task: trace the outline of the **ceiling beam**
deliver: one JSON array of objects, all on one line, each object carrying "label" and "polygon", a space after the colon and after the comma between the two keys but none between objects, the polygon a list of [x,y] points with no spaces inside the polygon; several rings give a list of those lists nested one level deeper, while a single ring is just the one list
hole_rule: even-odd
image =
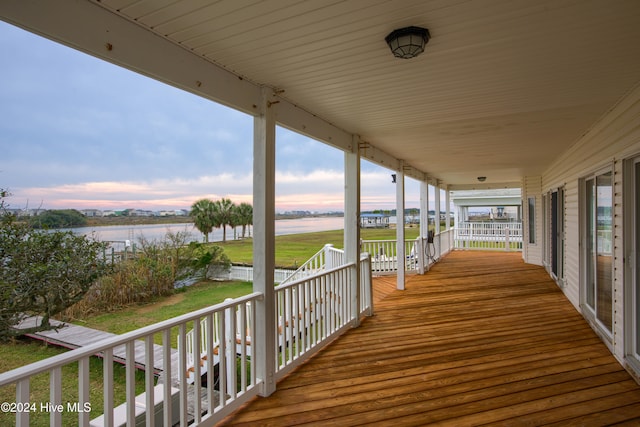
[{"label": "ceiling beam", "polygon": [[94,3],[87,1],[57,0],[54,2],[45,0],[35,1],[8,0],[0,2],[0,17],[10,23],[88,54],[160,81],[255,116],[260,97],[259,87],[189,51]]},{"label": "ceiling beam", "polygon": [[480,190],[497,189],[522,188],[522,182],[500,182],[498,183],[483,183],[467,184],[449,185],[448,188],[449,191]]}]

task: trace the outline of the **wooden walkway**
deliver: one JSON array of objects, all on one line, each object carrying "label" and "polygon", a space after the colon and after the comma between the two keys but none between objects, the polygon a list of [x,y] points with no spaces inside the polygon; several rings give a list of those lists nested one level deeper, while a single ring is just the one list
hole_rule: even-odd
[{"label": "wooden walkway", "polygon": [[[224,421],[223,425],[271,426],[316,425],[320,426],[391,425],[395,427],[414,425],[444,426],[509,425],[640,425],[640,387],[620,365],[542,269],[522,262],[520,253],[457,252],[444,257],[426,276],[408,276],[405,291],[393,291],[375,305],[375,317],[366,319],[361,326],[348,332],[278,384],[278,390],[269,398],[257,398]],[[382,279],[386,290],[392,277]]]},{"label": "wooden walkway", "polygon": [[[70,349],[74,349],[89,345],[105,339],[117,336],[116,334],[106,332],[73,324],[66,324],[57,330],[42,331],[25,335],[40,340],[52,345],[60,346]],[[143,341],[139,340],[135,342],[135,363],[137,368],[142,369],[146,369],[145,364],[145,347]],[[154,344],[154,373],[159,374],[163,371],[163,359],[164,361],[162,346]],[[114,361],[123,364],[126,362],[126,347],[123,345],[115,348],[113,354]],[[172,375],[177,382],[177,374],[178,354],[177,350],[172,349]],[[36,317],[26,318],[16,328],[26,328],[36,326]],[[52,319],[50,323],[57,326],[63,325],[63,323]]]}]

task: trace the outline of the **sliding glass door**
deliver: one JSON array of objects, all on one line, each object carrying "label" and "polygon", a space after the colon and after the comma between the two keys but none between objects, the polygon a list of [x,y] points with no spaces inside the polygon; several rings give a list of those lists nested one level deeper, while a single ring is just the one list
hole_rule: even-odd
[{"label": "sliding glass door", "polygon": [[545,193],[543,197],[544,221],[544,234],[545,238],[543,252],[544,262],[547,269],[560,286],[563,284],[564,274],[564,242],[565,238],[564,231],[564,188],[559,188]]},{"label": "sliding glass door", "polygon": [[640,239],[640,158],[635,160],[633,170],[634,177],[633,194],[633,205],[632,227],[631,250],[629,255],[630,259],[631,271],[630,279],[635,294],[633,314],[634,318],[635,352],[636,358],[640,360],[640,285],[638,279],[640,272],[640,251],[639,247]]},{"label": "sliding glass door", "polygon": [[585,217],[583,233],[584,289],[585,293],[584,302],[600,324],[607,332],[612,333],[613,317],[613,271],[612,267],[613,257],[613,206],[612,202],[613,192],[612,172],[608,171],[584,180],[584,201]]},{"label": "sliding glass door", "polygon": [[624,202],[625,208],[624,213],[625,245],[625,298],[626,302],[625,309],[628,313],[624,328],[629,330],[625,336],[628,341],[626,346],[628,354],[632,355],[636,362],[636,367],[640,372],[640,285],[639,281],[640,271],[640,219],[640,157],[625,162],[624,171],[624,188],[625,193]]}]

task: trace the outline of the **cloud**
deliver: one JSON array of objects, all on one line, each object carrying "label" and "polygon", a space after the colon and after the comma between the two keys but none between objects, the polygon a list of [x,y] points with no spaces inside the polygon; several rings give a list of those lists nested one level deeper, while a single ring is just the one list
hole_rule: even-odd
[{"label": "cloud", "polygon": [[[0,188],[10,189],[14,196],[10,201],[13,207],[78,208],[138,208],[145,209],[188,208],[196,199],[228,197],[237,202],[251,202],[253,162],[253,118],[247,115],[57,44],[4,23],[0,23],[0,54],[3,58],[0,77]],[[276,202],[278,210],[342,210],[344,202],[344,155],[340,150],[279,127],[276,131]],[[363,209],[390,208],[395,207],[395,187],[390,181],[390,171],[365,161],[362,165],[362,187]],[[406,191],[408,204],[418,194],[408,186]]]}]

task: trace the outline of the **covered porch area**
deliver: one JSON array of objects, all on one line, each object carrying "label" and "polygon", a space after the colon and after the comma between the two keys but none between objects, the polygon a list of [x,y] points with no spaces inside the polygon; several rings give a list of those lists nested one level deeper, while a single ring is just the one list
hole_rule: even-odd
[{"label": "covered porch area", "polygon": [[502,425],[601,425],[618,423],[637,424],[640,420],[640,387],[624,369],[541,267],[523,263],[520,253],[501,253],[453,251],[432,267],[428,274],[407,276],[405,291],[396,290],[394,277],[375,278],[374,283],[375,315],[363,321],[361,327],[350,330],[280,382],[275,393],[266,398],[258,397],[224,421],[222,425],[380,425],[392,422],[396,425],[476,425],[496,423]]}]

